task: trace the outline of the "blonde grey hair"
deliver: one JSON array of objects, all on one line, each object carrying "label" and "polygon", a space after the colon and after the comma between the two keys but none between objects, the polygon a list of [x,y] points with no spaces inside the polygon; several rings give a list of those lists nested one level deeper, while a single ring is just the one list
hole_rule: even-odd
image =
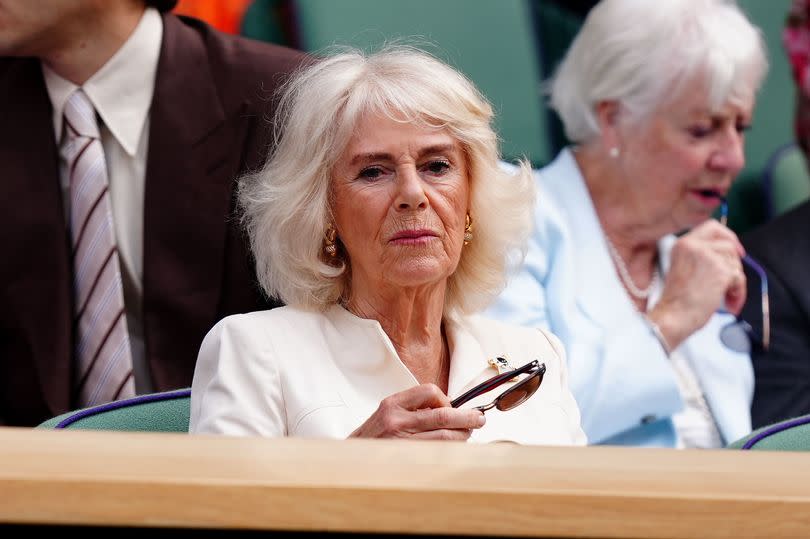
[{"label": "blonde grey hair", "polygon": [[759,30],[753,26],[735,3],[727,0],[603,0],[592,9],[550,83],[551,105],[561,117],[567,137],[574,143],[588,142],[600,133],[593,108],[601,101],[617,100],[629,111],[631,120],[637,122],[647,119],[654,109],[668,97],[677,95],[684,84],[698,80],[706,85],[709,110],[717,110],[725,103],[754,97],[768,68],[764,42]]},{"label": "blonde grey hair", "polygon": [[325,232],[332,221],[330,180],[332,169],[353,135],[355,125],[365,114],[374,113],[448,131],[464,148],[470,184],[470,214],[474,222],[474,240],[463,248],[457,269],[449,278],[445,309],[470,313],[483,309],[503,289],[508,256],[515,251],[525,252],[525,243],[531,227],[535,189],[529,164],[522,162],[515,173],[500,166],[497,137],[492,128],[493,109],[467,78],[422,50],[398,45],[368,56],[357,50],[345,50],[304,67],[285,84],[277,110],[275,148],[262,170],[240,181],[239,200],[255,260],[259,282],[268,295],[277,297],[289,305],[322,309],[347,298],[352,261],[345,256],[337,266],[323,254]]}]

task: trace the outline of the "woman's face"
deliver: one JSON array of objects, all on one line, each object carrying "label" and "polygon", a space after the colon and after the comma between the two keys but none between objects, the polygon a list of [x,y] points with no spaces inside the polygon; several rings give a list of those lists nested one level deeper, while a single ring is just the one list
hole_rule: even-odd
[{"label": "woman's face", "polygon": [[465,153],[459,142],[443,130],[422,127],[374,115],[366,115],[355,128],[354,136],[332,170],[333,212],[338,235],[348,253],[352,276],[352,289],[355,294],[363,287],[372,288],[389,285],[408,287],[436,283],[444,280],[455,271],[460,258],[469,199],[469,182]]},{"label": "woman's face", "polygon": [[623,175],[628,181],[628,196],[636,197],[635,210],[652,221],[665,224],[670,232],[691,228],[709,218],[720,203],[719,198],[726,196],[734,180],[744,165],[744,132],[750,124],[754,100],[737,104],[727,103],[719,110],[712,111],[706,105],[706,92],[697,84],[687,86],[680,96],[659,107],[642,127],[625,126],[621,137],[619,162]]}]

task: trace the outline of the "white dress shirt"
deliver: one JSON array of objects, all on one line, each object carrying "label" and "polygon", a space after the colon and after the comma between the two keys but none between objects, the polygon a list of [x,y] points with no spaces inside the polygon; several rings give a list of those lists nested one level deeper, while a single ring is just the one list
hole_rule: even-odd
[{"label": "white dress shirt", "polygon": [[[149,134],[149,112],[152,100],[163,31],[162,19],[155,8],[147,8],[135,30],[120,49],[92,76],[81,86],[100,118],[100,131],[107,167],[112,208],[124,288],[126,312],[131,345],[136,387],[138,393],[152,392],[152,386],[145,356],[142,313],[144,192]],[[62,140],[64,107],[70,95],[79,87],[58,75],[46,65],[42,64],[45,81],[53,110],[53,122],[57,143]],[[63,159],[59,166],[66,217],[69,223],[70,206],[69,178],[66,163]]]},{"label": "white dress shirt", "polygon": [[[192,384],[190,432],[212,434],[346,438],[375,412],[383,398],[415,386],[419,383],[398,356],[394,346],[377,321],[358,317],[338,305],[321,312],[286,307],[227,317],[218,323],[203,340]],[[540,388],[528,401],[509,411],[487,410],[485,426],[472,432],[471,442],[510,441],[527,444],[560,445],[585,443],[578,407],[568,386],[564,352],[557,338],[542,330],[513,326],[475,316],[471,317],[446,317],[444,324],[451,356],[448,393],[452,398],[498,373],[487,361],[497,356],[505,357],[515,369],[535,359],[546,364],[546,372]],[[509,387],[508,383],[463,405],[467,407],[488,403]]]}]

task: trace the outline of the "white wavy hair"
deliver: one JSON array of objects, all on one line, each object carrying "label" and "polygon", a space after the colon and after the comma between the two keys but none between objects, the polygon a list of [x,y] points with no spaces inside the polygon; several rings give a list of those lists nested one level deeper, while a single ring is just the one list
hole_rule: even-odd
[{"label": "white wavy hair", "polygon": [[600,133],[594,110],[600,101],[617,100],[630,112],[631,121],[638,122],[648,119],[653,110],[667,98],[675,97],[685,84],[698,80],[706,85],[709,110],[717,110],[727,102],[737,102],[755,95],[768,69],[765,45],[760,31],[751,24],[735,2],[728,0],[602,0],[589,13],[582,27],[550,82],[551,106],[561,117],[567,137],[574,143],[587,143]]},{"label": "white wavy hair", "polygon": [[460,262],[449,279],[444,311],[476,312],[487,306],[504,287],[509,254],[523,251],[531,228],[534,200],[534,184],[529,163],[522,161],[515,172],[509,172],[500,164],[497,137],[491,126],[493,115],[491,106],[467,78],[422,50],[400,45],[369,55],[350,48],[300,69],[283,88],[275,120],[275,148],[261,170],[240,180],[239,202],[255,259],[258,278],[264,292],[294,306],[323,309],[347,298],[352,261],[344,254],[339,266],[323,254],[325,230],[332,221],[330,180],[332,169],[353,135],[355,125],[366,113],[381,114],[430,127],[444,129],[460,143],[467,159],[470,188],[470,214],[474,222],[474,240],[462,250]]}]

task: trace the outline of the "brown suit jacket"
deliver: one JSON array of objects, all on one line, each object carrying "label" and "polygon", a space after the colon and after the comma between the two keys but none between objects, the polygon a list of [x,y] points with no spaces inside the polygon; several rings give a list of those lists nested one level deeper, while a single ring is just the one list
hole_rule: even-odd
[{"label": "brown suit jacket", "polygon": [[[146,354],[156,390],[190,386],[199,345],[212,324],[226,315],[274,306],[260,293],[245,239],[234,216],[234,180],[241,172],[259,167],[266,156],[270,140],[271,95],[281,80],[303,60],[303,53],[219,33],[198,21],[164,14],[164,31],[152,105],[144,204],[143,312]],[[0,58],[0,212],[0,249],[4,259],[0,264],[0,425],[33,425],[72,408],[72,273],[68,237],[59,180],[57,146],[52,127],[50,104],[38,59]]]}]

